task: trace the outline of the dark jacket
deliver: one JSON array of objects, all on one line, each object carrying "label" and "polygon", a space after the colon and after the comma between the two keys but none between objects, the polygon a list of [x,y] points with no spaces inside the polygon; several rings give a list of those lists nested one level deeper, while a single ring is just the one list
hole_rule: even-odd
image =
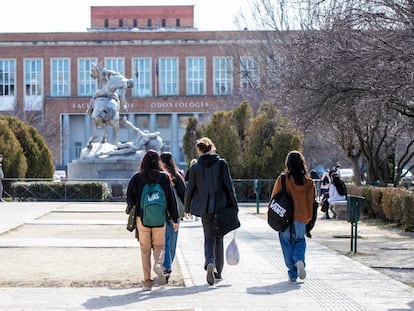
[{"label": "dark jacket", "polygon": [[[145,184],[140,176],[144,174],[140,172],[135,174],[130,180],[127,190],[127,199],[126,197],[128,207],[136,206],[136,215],[134,216],[141,217],[142,215],[142,209],[140,205],[140,200],[143,188]],[[164,190],[167,202],[167,207],[168,213],[172,218],[174,223],[178,223],[178,214],[177,205],[173,191],[171,185],[170,180],[167,174],[163,172],[159,172],[157,179]]]},{"label": "dark jacket", "polygon": [[189,171],[189,178],[185,200],[185,207],[186,213],[190,213],[197,216],[202,216],[208,214],[215,214],[216,208],[221,208],[227,205],[229,201],[234,208],[238,209],[236,195],[232,179],[230,173],[228,165],[225,160],[219,158],[219,156],[215,154],[205,154],[200,156],[197,162],[193,165]]}]

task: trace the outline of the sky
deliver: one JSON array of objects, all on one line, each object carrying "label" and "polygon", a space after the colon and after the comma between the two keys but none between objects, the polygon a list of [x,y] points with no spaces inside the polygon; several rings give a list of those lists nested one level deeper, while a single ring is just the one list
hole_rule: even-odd
[{"label": "sky", "polygon": [[247,7],[247,0],[135,0],[8,0],[3,2],[1,7],[2,13],[0,20],[0,33],[17,32],[85,32],[90,25],[90,6],[138,5],[194,5],[195,11],[195,27],[201,30],[237,30],[234,21],[235,16],[238,15],[243,6]]}]

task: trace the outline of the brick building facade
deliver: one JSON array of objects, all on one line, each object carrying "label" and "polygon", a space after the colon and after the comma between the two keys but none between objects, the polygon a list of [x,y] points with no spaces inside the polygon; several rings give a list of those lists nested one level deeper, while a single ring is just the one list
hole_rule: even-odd
[{"label": "brick building facade", "polygon": [[[55,166],[65,166],[78,158],[91,133],[91,117],[86,111],[91,97],[97,89],[96,81],[89,76],[92,64],[102,62],[106,68],[120,72],[126,77],[134,80],[134,87],[126,92],[127,109],[120,112],[139,128],[161,132],[166,150],[170,150],[181,165],[186,161],[181,149],[188,117],[195,117],[201,120],[216,110],[226,110],[238,104],[249,91],[247,78],[251,81],[259,79],[259,66],[257,56],[248,54],[248,46],[254,44],[250,38],[262,34],[245,31],[228,31],[224,32],[200,31],[194,28],[193,6],[186,6],[154,7],[91,7],[91,28],[86,32],[50,33],[0,33],[0,113],[15,115],[25,120],[36,120],[35,125],[46,139],[52,151]],[[127,140],[129,134],[127,129],[120,129],[119,140]],[[240,55],[232,48],[241,45],[246,54]]]}]

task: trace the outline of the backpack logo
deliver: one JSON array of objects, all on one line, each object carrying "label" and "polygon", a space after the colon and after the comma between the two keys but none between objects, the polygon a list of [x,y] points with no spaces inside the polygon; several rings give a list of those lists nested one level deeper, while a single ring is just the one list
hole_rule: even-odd
[{"label": "backpack logo", "polygon": [[276,201],[272,201],[270,205],[270,207],[275,213],[281,217],[285,217],[284,216],[286,212],[286,209],[277,202]]},{"label": "backpack logo", "polygon": [[162,187],[158,182],[154,184],[145,184],[142,192],[141,199],[141,207],[143,212],[142,217],[142,222],[144,226],[149,227],[161,227],[165,224],[166,220],[166,211],[167,207],[166,198],[164,191]]},{"label": "backpack logo", "polygon": [[159,193],[158,192],[156,193],[151,193],[149,197],[148,198],[148,202],[152,202],[159,199],[160,197]]}]

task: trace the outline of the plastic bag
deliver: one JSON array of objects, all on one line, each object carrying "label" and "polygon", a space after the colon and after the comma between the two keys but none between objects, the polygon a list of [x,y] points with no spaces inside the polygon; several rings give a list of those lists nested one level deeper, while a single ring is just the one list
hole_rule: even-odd
[{"label": "plastic bag", "polygon": [[228,265],[237,265],[239,261],[240,257],[240,256],[237,243],[236,240],[236,231],[234,231],[234,235],[226,250],[226,260]]}]

